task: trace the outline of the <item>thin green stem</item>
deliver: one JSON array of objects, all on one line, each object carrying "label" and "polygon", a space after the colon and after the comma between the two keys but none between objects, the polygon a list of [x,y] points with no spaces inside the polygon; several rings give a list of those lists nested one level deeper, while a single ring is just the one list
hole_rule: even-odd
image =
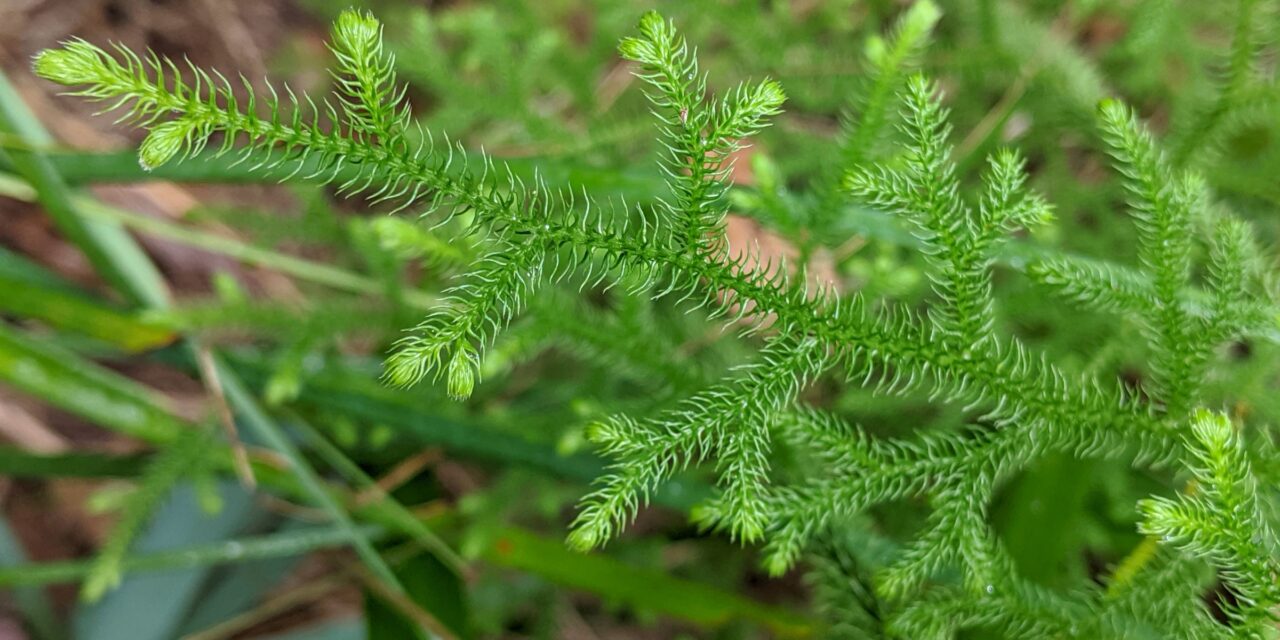
[{"label": "thin green stem", "polygon": [[360,491],[373,493],[376,501],[365,510],[371,518],[385,518],[387,526],[398,528],[418,542],[440,560],[456,574],[461,574],[465,571],[466,563],[455,551],[403,505],[385,491],[355,463],[330,442],[310,423],[295,416],[291,422],[311,447],[331,467],[340,473]]},{"label": "thin green stem", "polygon": [[403,591],[403,587],[378,553],[367,535],[357,527],[342,506],[325,485],[323,481],[280,427],[263,413],[256,401],[230,369],[215,356],[214,366],[223,384],[228,398],[246,425],[251,429],[271,448],[285,457],[306,494],[331,517],[338,527],[346,532],[349,540],[357,552],[375,575],[396,590]]},{"label": "thin green stem", "polygon": [[[270,269],[306,281],[353,293],[381,295],[386,291],[384,285],[377,280],[328,265],[295,257],[250,245],[235,239],[217,236],[172,223],[109,206],[88,198],[74,197],[81,214],[91,219],[117,223],[135,230],[236,259],[246,264]],[[34,201],[38,195],[29,185],[0,173],[0,194],[24,201]],[[418,291],[410,291],[405,294],[405,301],[416,307],[425,308],[434,304],[434,297]]]}]

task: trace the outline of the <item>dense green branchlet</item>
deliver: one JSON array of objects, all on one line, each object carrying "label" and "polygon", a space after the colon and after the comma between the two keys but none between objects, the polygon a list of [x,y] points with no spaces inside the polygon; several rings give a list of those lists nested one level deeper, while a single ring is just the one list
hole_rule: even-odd
[{"label": "dense green branchlet", "polygon": [[[913,3],[900,17],[887,36],[871,35],[864,45],[866,70],[863,90],[856,92],[841,119],[841,128],[837,143],[842,157],[839,167],[847,168],[866,165],[881,158],[879,147],[890,132],[897,112],[894,108],[895,99],[912,69],[916,68],[941,14],[937,5],[930,0]],[[844,238],[830,230],[837,222],[844,200],[841,184],[844,177],[838,169],[828,171],[818,188],[816,202],[808,220],[808,231],[824,242],[842,242]]]},{"label": "dense green branchlet", "polygon": [[1258,489],[1236,427],[1225,415],[1196,410],[1187,444],[1190,466],[1196,480],[1192,488],[1176,499],[1158,497],[1145,500],[1138,505],[1143,517],[1138,529],[1206,560],[1219,569],[1224,579],[1232,588],[1236,601],[1228,610],[1244,632],[1264,637],[1267,625],[1275,624],[1270,610],[1280,598],[1280,564],[1276,561],[1275,537],[1261,511],[1257,499]]},{"label": "dense green branchlet", "polygon": [[732,154],[741,146],[741,141],[768,124],[768,117],[778,114],[786,96],[779,85],[769,79],[754,85],[742,85],[719,101],[707,104],[705,97],[707,81],[684,39],[677,33],[673,24],[654,11],[641,17],[638,37],[625,38],[619,45],[620,55],[641,65],[639,76],[653,87],[649,97],[659,122],[666,153],[661,164],[673,193],[674,200],[661,206],[684,247],[698,250],[717,243],[722,219],[728,211],[724,196],[724,179],[732,167]]},{"label": "dense green branchlet", "polygon": [[408,128],[409,114],[404,98],[405,87],[396,82],[394,56],[383,52],[382,25],[371,15],[355,11],[346,11],[339,16],[333,27],[331,48],[337,63],[333,76],[340,93],[342,108],[347,121],[353,129],[363,134],[376,136],[385,144],[395,141]]},{"label": "dense green branchlet", "polygon": [[[992,153],[976,197],[966,189],[951,150],[949,116],[935,83],[907,73],[940,16],[935,4],[922,0],[905,12],[894,35],[867,45],[874,80],[842,137],[841,193],[833,189],[820,202],[852,201],[894,215],[916,231],[934,289],[926,310],[817,285],[749,252],[730,253],[722,233],[734,152],[779,113],[786,96],[776,82],[745,83],[716,98],[675,24],[651,12],[618,48],[646,83],[659,127],[670,200],[633,208],[604,206],[587,194],[521,182],[480,154],[478,163],[453,144],[437,147],[412,122],[377,20],[356,11],[340,15],[332,34],[338,95],[331,102],[235,87],[218,74],[179,67],[167,59],[73,41],[37,57],[36,72],[89,98],[109,101],[150,131],[139,157],[147,167],[199,154],[215,132],[224,135],[218,153],[237,153],[263,171],[338,183],[342,190],[450,216],[487,252],[386,361],[386,381],[405,387],[433,375],[459,400],[474,392],[490,345],[531,305],[534,316],[515,330],[554,332],[598,352],[608,347],[597,331],[563,328],[564,318],[538,319],[538,299],[564,280],[592,290],[619,285],[632,297],[670,298],[765,342],[756,360],[652,417],[614,416],[590,427],[587,436],[613,462],[583,501],[568,540],[582,551],[602,546],[621,532],[664,481],[693,466],[713,467],[718,493],[693,511],[697,524],[763,547],[766,569],[780,575],[872,507],[908,499],[924,499],[932,509],[922,531],[877,569],[861,599],[882,605],[886,632],[909,638],[944,637],[970,625],[997,628],[1011,637],[1123,637],[1134,628],[1150,629],[1154,637],[1224,637],[1253,635],[1276,603],[1274,540],[1263,519],[1239,432],[1225,417],[1196,410],[1215,348],[1230,339],[1274,328],[1273,305],[1259,276],[1261,259],[1248,226],[1217,208],[1202,180],[1175,169],[1129,107],[1107,100],[1098,108],[1101,128],[1127,190],[1139,237],[1139,268],[1050,252],[1023,265],[1030,279],[1084,306],[1133,318],[1145,329],[1153,383],[1144,395],[1097,374],[1070,372],[1001,330],[991,270],[1008,235],[1049,221],[1053,208],[1029,188],[1023,162],[1013,150]],[[1198,480],[1195,494],[1143,501],[1141,528],[1175,547],[1110,592],[1059,593],[1022,578],[988,520],[1001,483],[1052,454],[1118,459],[1153,468],[1186,462]],[[888,395],[924,390],[936,402],[965,408],[966,429],[884,439],[804,401],[805,391],[826,375]],[[1196,601],[1198,558],[1214,564],[1238,599],[1229,625],[1218,625]],[[893,116],[887,104],[900,88],[902,154],[885,162],[872,152]],[[773,453],[782,442],[816,462],[783,479],[774,471]],[[1196,287],[1195,228],[1211,218],[1205,292]],[[669,372],[670,362],[653,357],[638,360],[643,371]],[[677,387],[702,385],[705,373],[669,376]]]}]

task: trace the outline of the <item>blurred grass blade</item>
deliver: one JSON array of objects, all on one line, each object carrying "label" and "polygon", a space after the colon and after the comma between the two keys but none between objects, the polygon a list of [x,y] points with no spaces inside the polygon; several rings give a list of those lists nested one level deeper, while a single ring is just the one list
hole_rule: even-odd
[{"label": "blurred grass blade", "polygon": [[[331,370],[319,372],[309,377],[297,400],[304,405],[348,416],[363,423],[387,425],[416,442],[439,445],[465,457],[538,469],[561,477],[590,482],[604,466],[599,459],[586,454],[560,455],[550,446],[474,424],[460,421],[422,408],[414,399],[371,381],[371,378],[335,373]],[[227,356],[229,362],[242,377],[253,383],[265,381],[272,370],[271,363],[256,355],[238,352]]]},{"label": "blurred grass blade", "polygon": [[676,578],[661,572],[634,567],[600,554],[584,555],[569,550],[562,541],[543,538],[521,529],[505,528],[497,534],[483,552],[484,559],[497,565],[523,570],[558,584],[584,590],[638,609],[666,615],[710,628],[724,627],[734,621],[747,621],[762,625],[779,637],[806,637],[812,631],[805,618],[785,610],[765,605],[747,598],[709,586]]},{"label": "blurred grass blade", "polygon": [[180,420],[167,410],[153,392],[126,378],[65,350],[43,343],[37,338],[0,324],[0,380],[20,390],[117,432],[154,443],[171,441],[185,427]]},{"label": "blurred grass blade", "polygon": [[80,248],[102,278],[133,303],[154,306],[163,305],[169,296],[159,273],[135,241],[117,224],[83,218],[73,202],[70,189],[53,166],[37,149],[51,142],[4,74],[0,71],[0,133],[10,135],[27,144],[26,149],[13,147],[0,151],[0,158],[10,163],[16,172],[35,188],[39,200],[62,233]]},{"label": "blurred grass blade", "polygon": [[408,537],[418,542],[454,574],[462,574],[465,568],[465,561],[418,518],[385,491],[355,463],[324,437],[314,426],[303,420],[295,420],[290,423],[295,425],[310,445],[328,465],[345,477],[354,486],[358,493],[368,492],[375,496],[375,500],[357,510],[369,520],[400,531]]},{"label": "blurred grass blade", "polygon": [[[186,565],[176,561],[167,567],[146,573],[134,572],[126,561],[121,565],[126,574],[123,584],[96,604],[81,604],[74,611],[74,630],[77,637],[95,640],[171,640],[193,603],[199,599],[213,571],[209,563]],[[129,557],[144,557],[178,548],[198,548],[223,542],[249,527],[260,512],[251,494],[233,482],[221,482],[215,488],[222,508],[211,517],[202,504],[203,497],[189,484],[180,484],[166,497],[146,528],[138,537]],[[226,550],[234,557],[238,550],[233,546]]]},{"label": "blurred grass blade", "polygon": [[[279,173],[254,170],[257,159],[252,155],[242,163],[232,156],[215,157],[211,152],[186,161],[167,163],[147,171],[142,169],[133,150],[101,153],[52,149],[44,153],[54,169],[72,184],[103,182],[123,183],[162,180],[183,182],[226,183],[274,183],[294,170],[289,166],[281,166]],[[503,158],[503,166],[509,166],[514,175],[527,181],[538,175],[550,185],[568,185],[579,186],[598,192],[606,192],[631,201],[646,201],[664,193],[666,187],[660,175],[641,167],[618,170],[603,168],[568,157],[557,158],[553,161],[541,162],[532,157],[520,158]],[[340,182],[359,176],[359,170],[352,165],[339,171],[335,180]],[[306,164],[296,175],[307,176],[314,171],[317,164],[313,161]],[[12,164],[0,159],[0,168],[12,169]],[[478,163],[480,158],[472,156],[470,160]]]},{"label": "blurred grass blade", "polygon": [[435,557],[428,555],[419,555],[397,564],[396,571],[407,589],[406,597],[431,616],[440,627],[439,632],[435,634],[408,619],[392,604],[386,602],[376,594],[365,591],[365,610],[366,640],[430,640],[435,635],[449,635],[460,640],[470,639],[469,603],[465,584],[458,574]]},{"label": "blurred grass blade", "polygon": [[[85,202],[84,213],[94,219],[115,221],[142,232],[208,251],[229,256],[245,264],[271,269],[303,280],[350,292],[378,294],[383,290],[382,285],[374,279],[322,263],[307,260],[250,245],[231,238],[204,233],[187,227],[111,207],[95,202]],[[416,294],[414,304],[430,304],[430,299]]]},{"label": "blurred grass blade", "polygon": [[[354,293],[382,294],[383,286],[374,279],[326,264],[300,258],[247,244],[235,239],[202,232],[194,229],[109,206],[88,198],[73,198],[79,212],[87,218],[122,224],[135,230],[186,245],[233,258],[245,264],[274,270],[298,279]],[[38,194],[30,185],[12,176],[0,173],[0,195],[26,201],[36,201]],[[430,304],[433,299],[420,292],[410,292],[406,297],[407,302],[423,307]],[[168,304],[148,305],[152,308],[165,308]]]},{"label": "blurred grass blade", "polygon": [[222,379],[227,397],[241,418],[268,447],[283,455],[288,462],[291,470],[309,497],[332,518],[339,528],[347,531],[349,540],[358,554],[375,576],[399,592],[403,592],[403,588],[370,541],[354,523],[338,501],[324,485],[323,481],[290,440],[279,425],[266,416],[256,401],[227,367],[215,357],[215,366],[218,376]]},{"label": "blurred grass blade", "polygon": [[86,452],[72,452],[52,454],[41,454],[0,445],[0,468],[6,476],[17,478],[68,477],[91,478],[124,478],[135,477],[143,471],[147,458],[143,455],[122,455]]},{"label": "blurred grass blade", "polygon": [[[54,289],[67,294],[84,294],[83,290],[50,271],[44,267],[35,263],[23,256],[19,255],[4,247],[0,246],[0,274],[7,278],[50,289]],[[0,173],[0,193],[6,193],[5,186],[7,181],[16,179]]]},{"label": "blurred grass blade", "polygon": [[[358,376],[335,374],[330,371],[317,373],[309,377],[297,400],[302,405],[328,413],[341,414],[361,423],[386,425],[407,439],[420,444],[442,446],[452,454],[484,461],[530,468],[556,477],[589,483],[599,477],[605,465],[601,459],[587,453],[564,454],[557,452],[552,444],[533,441],[514,434],[471,422],[464,422],[426,409],[412,398]],[[687,510],[710,495],[709,487],[685,477],[678,476],[655,492],[654,501],[664,506]],[[249,353],[228,354],[229,362],[242,377],[254,383],[264,381],[270,375],[271,364]]]},{"label": "blurred grass blade", "polygon": [[354,619],[347,619],[317,624],[300,629],[261,637],[261,640],[367,640],[362,622]]},{"label": "blurred grass blade", "polygon": [[[222,625],[235,620],[265,601],[269,601],[280,594],[272,594],[286,577],[290,575],[303,559],[295,555],[256,559],[258,560],[224,567],[218,571],[211,582],[202,591],[200,597],[192,606],[175,635],[184,638],[199,633],[205,637],[226,637],[212,633]],[[293,520],[283,521],[276,533],[303,531],[311,526]],[[267,515],[265,524],[273,524],[275,518]],[[316,582],[309,582],[306,586],[311,587]]]},{"label": "blurred grass blade", "polygon": [[[340,527],[309,527],[302,529],[269,535],[227,540],[215,543],[127,556],[121,562],[121,568],[128,572],[151,572],[205,567],[274,558],[302,555],[318,550],[345,547],[349,542],[349,533]],[[92,567],[91,559],[28,564],[0,568],[0,587],[7,588],[76,582],[86,578]],[[364,527],[360,532],[368,538],[380,535],[378,528]]]},{"label": "blurred grass blade", "polygon": [[0,298],[0,311],[18,316],[38,319],[56,328],[81,333],[133,352],[151,349],[174,342],[178,338],[173,331],[144,321],[128,313],[116,310],[83,297],[58,290],[17,280],[0,274],[0,291],[5,292]]},{"label": "blurred grass blade", "polygon": [[[47,160],[33,149],[50,141],[6,79],[0,73],[0,133],[10,133],[30,146],[1,156],[34,188],[40,202],[55,220],[63,233],[80,247],[101,275],[132,302],[153,309],[168,306],[168,292],[158,271],[133,240],[114,222],[87,219],[78,211],[66,184]],[[59,354],[40,349],[6,330],[0,336],[0,376],[17,387],[111,427],[147,439],[173,439],[181,426],[174,417],[153,408],[153,403],[141,401],[144,395],[91,366],[86,374],[67,366],[72,360],[59,362]],[[404,591],[370,543],[354,525],[277,426],[263,414],[254,401],[229,371],[217,372],[234,407],[265,441],[286,457],[304,489],[334,518],[373,573],[396,591]],[[50,372],[79,385],[69,389],[51,379]]]}]

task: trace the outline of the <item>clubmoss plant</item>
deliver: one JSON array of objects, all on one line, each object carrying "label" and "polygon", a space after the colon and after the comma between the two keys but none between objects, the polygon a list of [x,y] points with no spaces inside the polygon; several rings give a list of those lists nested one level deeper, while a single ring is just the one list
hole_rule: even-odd
[{"label": "clubmoss plant", "polygon": [[[1202,178],[1171,163],[1134,111],[1115,99],[1097,105],[1098,128],[1127,192],[1138,241],[1139,264],[1128,266],[1045,250],[1017,265],[1059,305],[1073,304],[1138,323],[1148,358],[1140,389],[1111,376],[1057,363],[1003,328],[992,276],[1012,237],[1053,221],[1053,205],[1029,187],[1026,163],[1014,149],[992,152],[975,189],[957,167],[944,91],[914,67],[940,14],[927,0],[904,12],[898,27],[867,50],[874,73],[840,134],[841,164],[815,186],[814,238],[833,245],[848,204],[888,213],[915,236],[933,289],[924,306],[870,297],[810,278],[805,262],[789,264],[730,246],[725,229],[733,163],[747,143],[781,113],[787,95],[776,80],[746,82],[713,97],[693,51],[670,20],[649,12],[617,50],[648,88],[669,196],[638,206],[518,178],[494,159],[428,133],[416,125],[375,18],[355,10],[341,14],[331,34],[337,95],[322,99],[267,85],[266,90],[163,57],[74,40],[36,57],[36,73],[119,111],[149,132],[138,153],[143,167],[229,154],[279,179],[334,183],[344,196],[391,202],[436,224],[453,219],[485,252],[425,319],[396,344],[386,362],[385,380],[399,387],[442,377],[449,395],[462,401],[474,394],[493,343],[522,312],[578,291],[623,290],[716,318],[759,349],[754,359],[654,415],[615,415],[593,425],[586,435],[612,463],[582,501],[568,537],[570,546],[588,552],[617,537],[671,476],[698,466],[712,470],[718,491],[692,514],[698,525],[760,548],[769,574],[785,574],[813,550],[837,550],[814,563],[817,592],[848,637],[947,638],[963,627],[996,628],[1009,637],[1272,637],[1277,602],[1275,541],[1249,455],[1274,466],[1269,448],[1245,448],[1241,422],[1200,407],[1221,346],[1244,337],[1269,338],[1277,311],[1267,286],[1266,261],[1249,226],[1217,202]],[[1161,550],[1124,575],[1060,592],[1024,579],[991,525],[992,505],[1008,480],[1052,456],[1118,460],[1163,474],[1186,468],[1196,480],[1178,497],[1143,500],[1137,530],[1157,537]],[[961,407],[965,428],[885,438],[804,397],[821,380],[891,395],[926,394],[934,404]],[[931,510],[919,529],[886,552],[865,516],[883,504],[921,499]],[[1205,607],[1202,562],[1212,567],[1224,584],[1220,621]],[[799,469],[779,470],[779,451],[809,461]],[[865,571],[872,546],[884,565]],[[707,375],[699,370],[681,374],[695,386]],[[1233,75],[1251,65],[1233,61]]]}]

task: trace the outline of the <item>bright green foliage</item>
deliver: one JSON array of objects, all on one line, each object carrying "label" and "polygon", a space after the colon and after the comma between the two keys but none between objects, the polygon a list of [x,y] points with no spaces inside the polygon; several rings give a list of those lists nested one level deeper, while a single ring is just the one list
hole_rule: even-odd
[{"label": "bright green foliage", "polygon": [[[472,343],[477,341],[483,343],[492,339],[492,333],[485,333],[508,323],[521,309],[532,290],[543,277],[542,255],[537,254],[537,245],[525,245],[520,251],[509,254],[496,251],[485,257],[480,268],[470,275],[471,281],[457,287],[450,292],[451,309],[433,313],[413,330],[414,335],[401,340],[395,353],[388,359],[385,378],[394,385],[407,386],[417,383],[431,370],[442,376],[446,368],[449,394],[458,399],[470,397],[480,364],[479,355]],[[442,366],[442,359],[449,353],[447,367]]]},{"label": "bright green foliage", "polygon": [[649,97],[659,122],[666,150],[661,167],[667,175],[674,198],[672,203],[661,205],[667,223],[686,246],[700,248],[719,239],[720,225],[728,208],[723,198],[724,179],[732,169],[732,154],[740,149],[741,141],[767,125],[767,118],[778,114],[785,97],[778,83],[767,80],[754,85],[743,84],[718,102],[705,104],[706,81],[683,38],[677,34],[673,24],[654,12],[649,12],[640,20],[640,36],[623,39],[619,46],[620,55],[641,65],[640,77],[654,87]]},{"label": "bright green foliage", "polygon": [[1175,179],[1149,134],[1142,129],[1126,106],[1107,100],[1100,107],[1102,123],[1120,170],[1127,178],[1126,187],[1132,198],[1130,202],[1138,225],[1140,259],[1154,277],[1152,296],[1147,302],[1153,344],[1156,391],[1175,415],[1185,413],[1195,390],[1191,387],[1199,377],[1199,369],[1211,344],[1197,343],[1197,335],[1178,299],[1179,292],[1190,276],[1192,209],[1203,204],[1203,186],[1196,178]]},{"label": "bright green foliage", "polygon": [[889,543],[870,536],[864,527],[850,527],[857,535],[857,540],[848,540],[848,536],[834,535],[819,541],[809,559],[812,566],[806,577],[813,595],[815,609],[827,619],[826,637],[848,640],[882,636],[884,629],[880,616],[881,602],[870,587],[872,571],[884,557],[894,551]]},{"label": "bright green foliage", "polygon": [[[386,361],[385,380],[403,388],[435,376],[455,400],[483,394],[479,375],[554,341],[628,376],[663,378],[655,387],[686,396],[674,405],[632,398],[635,409],[592,423],[585,435],[611,463],[581,503],[568,544],[585,552],[615,539],[675,475],[704,471],[714,478],[715,494],[692,511],[695,523],[742,543],[761,544],[767,571],[782,575],[816,549],[822,600],[859,607],[835,626],[843,633],[934,639],[976,626],[1014,637],[1253,637],[1280,600],[1275,585],[1274,541],[1240,434],[1226,418],[1199,410],[1222,344],[1275,331],[1275,305],[1252,229],[1218,202],[1204,179],[1171,163],[1130,107],[1109,98],[1099,106],[1100,135],[1113,157],[1136,225],[1138,267],[1051,250],[1012,252],[1010,238],[1052,223],[1055,210],[1028,183],[1024,159],[1011,149],[993,149],[975,186],[953,148],[947,98],[925,74],[910,74],[940,15],[926,0],[904,12],[891,36],[867,45],[872,81],[846,122],[838,155],[839,192],[818,185],[816,198],[792,200],[776,180],[771,202],[830,208],[807,216],[822,236],[836,235],[854,211],[872,210],[919,251],[932,294],[876,297],[810,279],[806,265],[730,248],[724,230],[734,157],[780,113],[784,92],[774,80],[740,84],[718,96],[673,22],[649,12],[618,48],[646,84],[660,131],[661,167],[671,197],[630,205],[570,188],[551,188],[539,173],[524,181],[486,156],[434,142],[411,121],[377,22],[363,13],[343,13],[333,31],[337,101],[254,93],[195,68],[185,82],[171,61],[73,41],[36,59],[37,72],[90,98],[112,101],[150,132],[139,154],[146,168],[200,154],[214,132],[225,136],[215,155],[233,152],[271,175],[303,176],[448,222],[482,254]],[[1064,592],[1025,578],[992,523],[1004,486],[1049,456],[1113,461],[1162,473],[1187,461],[1198,482],[1188,496],[1142,502],[1142,529],[1168,546],[1114,577],[1104,591],[1095,581]],[[996,294],[997,264],[1008,264],[1088,311],[1119,313],[1140,324],[1146,344],[1114,347],[1147,373],[1138,389],[1097,365],[1081,366],[1036,345],[1008,319]],[[645,321],[660,304],[708,316],[739,332],[739,344],[759,352],[715,383],[678,352],[677,341]],[[995,16],[1022,19],[1016,3],[978,2],[1000,44],[1043,35],[1036,63],[1063,77],[1073,110],[1102,89],[1095,70],[1069,55],[1068,43],[1046,30],[997,33]],[[890,433],[851,424],[841,411],[807,396],[822,385],[839,386],[857,407],[923,396],[942,416]],[[891,553],[865,553],[864,515],[909,500],[928,504],[927,514]],[[1200,559],[1218,569],[1236,601],[1227,625],[1216,623],[1197,598],[1207,588]],[[897,121],[897,155],[877,152]],[[852,600],[840,598],[840,578],[856,581]],[[896,120],[889,107],[896,92],[901,106]],[[562,301],[574,289],[592,294]]]},{"label": "bright green foliage", "polygon": [[403,134],[409,123],[408,105],[403,101],[406,86],[398,85],[394,71],[395,63],[394,56],[383,53],[381,24],[370,15],[348,10],[334,23],[331,48],[336,58],[337,66],[333,74],[340,96],[345,119],[352,130],[366,136],[375,136],[383,145],[392,146],[399,136]]},{"label": "bright green foliage", "polygon": [[1050,210],[1037,196],[1022,193],[1025,178],[1019,158],[1011,152],[1003,152],[992,158],[986,192],[976,212],[962,202],[947,140],[950,129],[946,122],[946,113],[933,97],[936,89],[919,75],[907,83],[904,131],[918,144],[907,156],[905,170],[857,167],[847,176],[845,186],[852,195],[916,222],[936,272],[934,289],[945,304],[930,311],[936,328],[954,345],[971,345],[977,349],[990,340],[993,317],[990,286],[991,247],[1007,232],[1046,220]]},{"label": "bright green foliage", "polygon": [[1275,535],[1264,518],[1257,500],[1258,489],[1235,425],[1224,415],[1199,409],[1195,414],[1187,447],[1190,458],[1189,464],[1196,481],[1184,495],[1176,499],[1154,498],[1139,503],[1143,518],[1139,526],[1144,533],[1162,537],[1163,541],[1207,560],[1220,570],[1235,599],[1227,608],[1242,634],[1267,638],[1268,626],[1275,624],[1272,609],[1280,598],[1280,585],[1276,584],[1280,569],[1275,554]]},{"label": "bright green foliage", "polygon": [[[940,9],[930,0],[925,0],[913,4],[899,19],[887,37],[872,34],[864,45],[867,67],[865,88],[857,92],[853,105],[843,113],[839,140],[841,167],[857,166],[876,159],[879,155],[877,146],[882,143],[896,113],[894,106],[897,92],[901,89],[909,71],[916,66],[929,41],[930,35],[940,16]],[[833,177],[819,195],[821,199],[810,219],[810,232],[822,237],[830,234],[837,240],[844,240],[830,231],[843,199],[840,184],[843,176],[833,171]]]},{"label": "bright green foliage", "polygon": [[928,43],[930,34],[940,17],[940,9],[931,1],[915,2],[901,17],[890,34],[885,38],[870,36],[865,46],[869,66],[868,81],[871,87],[860,94],[860,99],[855,109],[844,117],[841,150],[844,166],[854,166],[867,161],[873,146],[881,135],[893,110],[894,96],[905,76],[905,71],[916,64]]},{"label": "bright green foliage", "polygon": [[734,380],[715,386],[686,400],[682,406],[641,424],[625,416],[595,426],[588,436],[606,453],[618,459],[618,472],[607,477],[599,488],[585,499],[569,541],[577,548],[588,549],[603,544],[626,524],[659,483],[686,466],[714,457],[724,492],[721,500],[700,509],[694,518],[707,526],[725,527],[733,537],[755,542],[763,535],[767,514],[763,508],[767,491],[771,425],[795,400],[798,393],[830,364],[824,348],[811,339],[795,344],[777,340],[765,348],[760,361],[743,370]]}]

